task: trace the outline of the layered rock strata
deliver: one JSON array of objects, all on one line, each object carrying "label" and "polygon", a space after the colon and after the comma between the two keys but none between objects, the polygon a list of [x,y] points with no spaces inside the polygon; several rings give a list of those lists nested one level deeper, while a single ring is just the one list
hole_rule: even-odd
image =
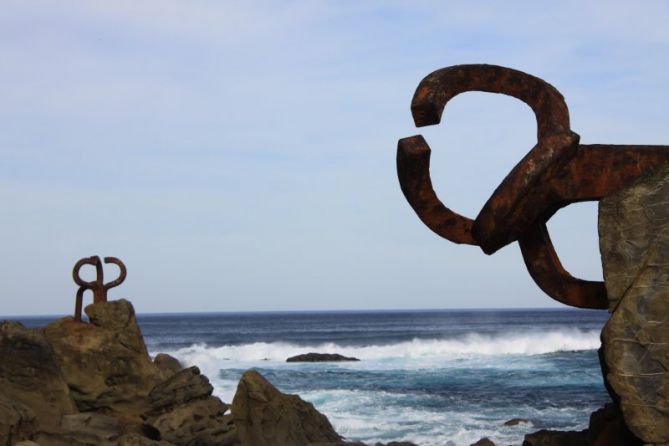
[{"label": "layered rock strata", "polygon": [[620,407],[628,428],[646,444],[669,445],[669,169],[664,169],[651,176],[643,178],[621,192],[601,201],[599,211],[600,248],[607,291],[612,314],[602,333],[602,367],[609,392]]}]

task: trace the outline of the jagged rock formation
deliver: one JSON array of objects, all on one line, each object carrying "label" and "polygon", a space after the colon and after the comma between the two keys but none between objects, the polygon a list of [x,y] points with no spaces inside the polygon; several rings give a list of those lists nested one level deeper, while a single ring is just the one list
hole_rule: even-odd
[{"label": "jagged rock formation", "polygon": [[602,365],[608,389],[620,407],[629,429],[646,444],[669,444],[669,207],[669,169],[665,169],[649,177],[643,178],[621,192],[601,201],[599,215],[600,246],[606,285],[612,314],[602,333]]},{"label": "jagged rock formation", "polygon": [[125,300],[88,305],[85,310],[91,323],[76,322],[70,317],[60,319],[41,329],[30,330],[15,322],[3,322],[0,327],[0,446],[13,445],[22,440],[31,440],[42,446],[124,445],[128,446],[171,445],[239,445],[230,415],[224,415],[229,407],[212,395],[213,388],[195,367],[182,370],[177,361],[164,355],[151,361],[136,321],[132,305]]},{"label": "jagged rock formation", "polygon": [[339,442],[343,439],[337,434],[325,416],[316,411],[311,404],[302,400],[299,396],[282,394],[256,371],[250,370],[244,373],[239,383],[232,405],[232,411],[239,436],[243,443],[256,446],[283,446],[316,443],[334,443]]},{"label": "jagged rock formation", "polygon": [[[325,416],[298,396],[282,394],[256,371],[247,371],[242,377],[231,407],[212,395],[213,387],[197,367],[183,368],[175,358],[160,353],[152,362],[136,321],[133,306],[126,299],[89,305],[85,310],[91,323],[77,322],[68,316],[40,329],[27,329],[17,322],[0,322],[0,446],[239,446],[366,446],[361,443],[347,443],[334,430]],[[404,442],[387,445],[416,446]]]},{"label": "jagged rock formation", "polygon": [[233,424],[231,415],[225,415],[229,407],[218,398],[211,396],[213,388],[206,377],[202,375],[197,367],[191,367],[178,372],[163,382],[154,387],[149,394],[150,402],[150,408],[145,414],[148,424],[159,430],[163,439],[175,444],[191,444],[194,440],[197,444],[226,445],[233,445],[238,444],[236,430]]},{"label": "jagged rock formation", "polygon": [[126,300],[111,301],[104,305],[89,305],[85,310],[92,323],[80,323],[71,318],[60,319],[50,324],[42,330],[43,334],[53,351],[53,356],[69,387],[78,409],[82,411],[106,411],[137,419],[148,401],[148,393],[159,382],[159,377],[146,349],[136,321],[132,305]]},{"label": "jagged rock formation", "polygon": [[21,324],[14,322],[3,322],[0,326],[0,387],[0,439],[5,439],[5,444],[13,444],[18,441],[31,439],[37,436],[49,437],[59,430],[62,416],[76,413],[77,409],[67,384],[56,362],[49,344],[42,333],[24,328]]}]

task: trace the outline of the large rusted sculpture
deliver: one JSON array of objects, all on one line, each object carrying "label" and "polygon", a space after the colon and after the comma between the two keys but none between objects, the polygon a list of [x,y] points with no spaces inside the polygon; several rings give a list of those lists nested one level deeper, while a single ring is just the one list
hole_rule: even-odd
[{"label": "large rusted sculpture", "polygon": [[[104,277],[102,261],[99,256],[93,256],[79,259],[73,269],[73,280],[79,287],[76,296],[74,319],[79,322],[81,321],[81,315],[83,295],[86,290],[90,289],[93,293],[93,297],[94,303],[107,302],[107,291],[110,289],[119,285],[125,280],[127,271],[125,266],[121,260],[115,257],[104,257],[104,263],[109,264],[109,263],[116,264],[119,268],[119,274],[118,278],[108,283],[104,283]],[[85,265],[91,265],[95,266],[96,272],[96,280],[88,282],[84,280],[80,277],[80,269]]]},{"label": "large rusted sculpture", "polygon": [[436,233],[452,242],[479,246],[488,255],[518,240],[528,271],[541,289],[557,301],[576,307],[605,309],[609,306],[603,282],[581,280],[572,276],[563,268],[551,242],[545,223],[561,208],[575,202],[600,200],[621,190],[638,178],[669,164],[669,146],[615,145],[581,145],[577,134],[570,130],[568,109],[561,94],[552,86],[541,79],[513,69],[490,65],[458,65],[435,71],[421,81],[413,97],[411,109],[415,125],[420,127],[439,123],[444,109],[449,100],[462,92],[477,91],[506,94],[521,100],[531,107],[537,119],[538,142],[504,179],[485,204],[475,220],[459,215],[444,205],[433,190],[429,170],[431,149],[421,135],[401,139],[398,143],[397,167],[400,184],[406,198],[423,223]]}]

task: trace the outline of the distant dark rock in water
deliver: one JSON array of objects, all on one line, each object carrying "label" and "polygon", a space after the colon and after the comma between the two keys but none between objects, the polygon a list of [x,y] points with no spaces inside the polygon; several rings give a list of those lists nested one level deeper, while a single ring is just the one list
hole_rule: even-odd
[{"label": "distant dark rock in water", "polygon": [[504,426],[516,426],[522,424],[526,424],[530,423],[530,421],[526,419],[518,418],[513,418],[503,423]]},{"label": "distant dark rock in water", "polygon": [[357,361],[361,361],[357,358],[351,357],[347,357],[339,354],[321,353],[308,353],[294,356],[287,359],[286,362],[334,362]]},{"label": "distant dark rock in water", "polygon": [[485,437],[470,445],[471,446],[495,446],[495,443],[490,440],[489,438]]},{"label": "distant dark rock in water", "polygon": [[[373,446],[417,446],[417,445],[411,442],[402,441],[400,442],[392,441],[386,444],[381,443],[377,443]],[[357,443],[350,443],[351,445],[355,445]]]}]

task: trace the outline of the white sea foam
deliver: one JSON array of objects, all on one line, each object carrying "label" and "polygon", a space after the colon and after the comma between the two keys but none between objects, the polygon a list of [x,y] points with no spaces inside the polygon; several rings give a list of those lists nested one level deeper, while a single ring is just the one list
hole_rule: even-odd
[{"label": "white sea foam", "polygon": [[600,345],[599,332],[574,329],[565,329],[543,332],[538,331],[519,333],[508,333],[497,336],[470,334],[451,339],[418,339],[385,345],[344,346],[333,343],[324,343],[316,345],[299,345],[282,342],[260,342],[237,345],[227,345],[215,347],[199,344],[177,350],[173,354],[189,363],[222,365],[222,361],[228,361],[245,363],[260,361],[285,361],[288,357],[308,352],[325,353],[337,353],[358,358],[362,360],[376,360],[410,359],[415,360],[434,358],[451,360],[458,358],[477,356],[521,355],[537,355],[565,351],[579,351],[597,349]]},{"label": "white sea foam", "polygon": [[[401,403],[411,396],[399,393],[341,390],[322,390],[306,392],[300,395],[305,399],[314,403],[319,410],[326,414],[337,432],[350,439],[361,440],[369,444],[394,440],[399,441],[411,441],[422,446],[467,446],[486,436],[490,438],[497,444],[520,444],[524,435],[537,430],[531,421],[515,426],[504,426],[504,422],[513,417],[524,416],[546,420],[569,417],[583,420],[582,424],[575,424],[569,428],[577,430],[585,428],[591,408],[548,409],[539,413],[533,408],[516,407],[510,414],[483,407],[460,407],[455,410],[438,410]],[[560,414],[561,410],[569,413]]]},{"label": "white sea foam", "polygon": [[[288,357],[307,352],[338,353],[359,358],[361,362],[336,364],[327,367],[344,367],[362,370],[397,369],[452,369],[473,367],[482,368],[490,367],[515,369],[534,368],[545,362],[541,354],[598,349],[600,345],[599,332],[573,329],[543,331],[508,332],[498,336],[470,334],[450,339],[417,339],[385,345],[348,346],[329,343],[314,345],[299,345],[283,342],[261,342],[237,345],[209,346],[200,344],[170,352],[187,365],[198,365],[210,378],[216,394],[225,401],[231,401],[236,388],[238,377],[218,373],[223,369],[269,368],[277,371],[304,368],[305,364],[291,364],[284,362]],[[408,440],[424,446],[466,446],[487,435],[498,444],[519,444],[524,434],[536,429],[532,424],[510,427],[503,426],[503,422],[514,417],[542,420],[586,420],[591,408],[546,408],[543,412],[531,407],[514,407],[512,411],[507,408],[498,412],[485,406],[453,407],[436,410],[427,405],[413,404],[409,393],[351,389],[307,389],[299,392],[302,397],[311,402],[330,419],[337,431],[349,438],[362,440],[372,444],[377,441]],[[321,365],[305,365],[309,369]],[[578,430],[584,426],[574,425]]]}]

